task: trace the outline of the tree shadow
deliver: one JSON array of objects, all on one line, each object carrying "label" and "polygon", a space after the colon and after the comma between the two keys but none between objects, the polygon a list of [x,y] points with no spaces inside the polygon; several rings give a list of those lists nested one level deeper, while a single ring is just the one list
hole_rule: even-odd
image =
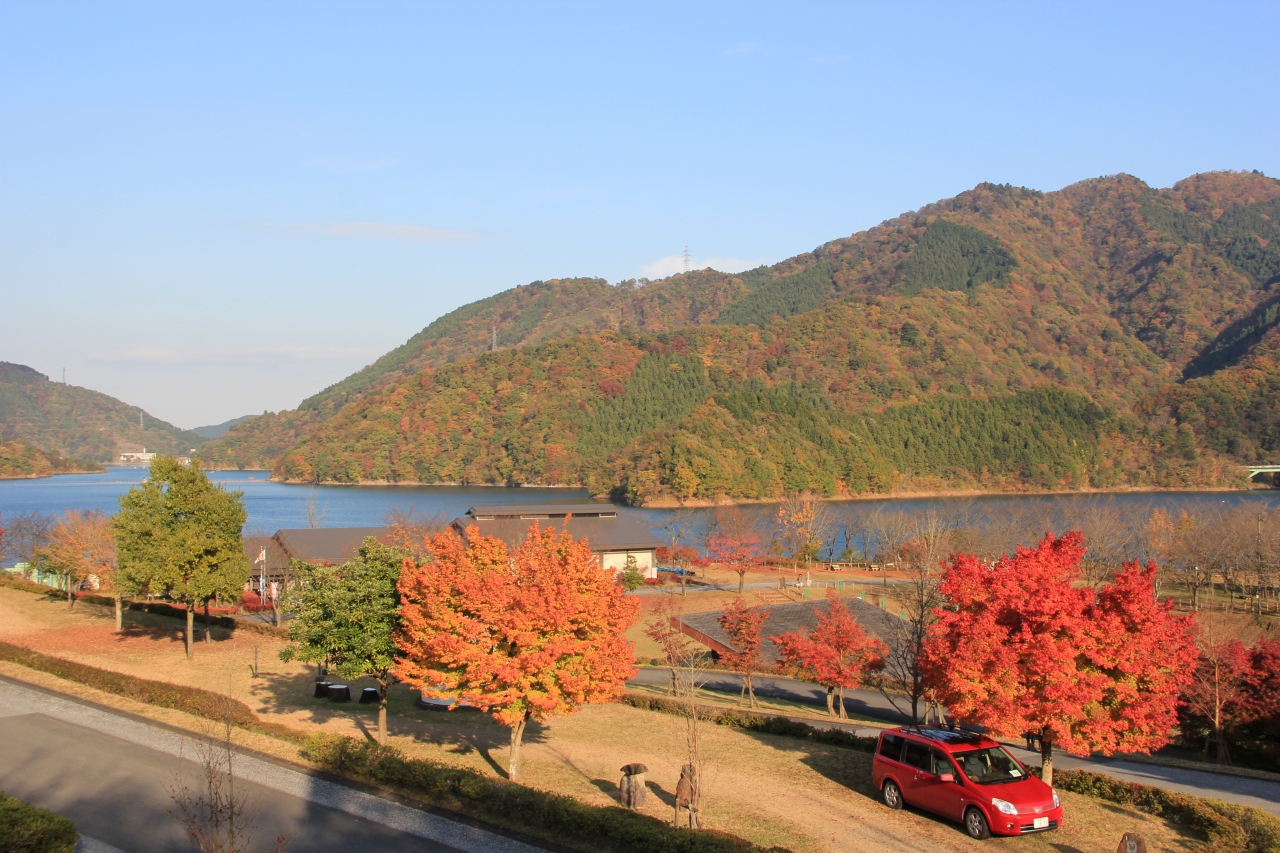
[{"label": "tree shadow", "polygon": [[[510,746],[510,729],[500,724],[489,715],[469,707],[446,710],[427,709],[416,704],[420,693],[405,684],[393,684],[388,690],[388,734],[397,737],[408,737],[418,743],[437,745],[452,753],[460,755],[478,754],[498,776],[505,777],[508,771],[493,755],[493,751]],[[315,697],[314,672],[290,673],[261,673],[254,681],[262,687],[254,693],[267,712],[285,715],[304,715],[306,722],[323,727],[337,721],[348,721],[356,726],[367,739],[374,739],[378,707],[376,703],[362,705],[354,701],[364,687],[377,686],[371,678],[343,680],[349,686],[353,701],[341,703]],[[544,743],[547,739],[546,728],[531,720],[523,734],[524,745]]]}]

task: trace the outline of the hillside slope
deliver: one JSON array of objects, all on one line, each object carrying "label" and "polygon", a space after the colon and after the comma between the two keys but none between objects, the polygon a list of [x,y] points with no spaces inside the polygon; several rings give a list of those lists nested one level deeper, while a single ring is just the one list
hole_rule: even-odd
[{"label": "hillside slope", "polygon": [[21,479],[46,477],[54,474],[87,473],[97,472],[105,470],[101,465],[72,459],[67,459],[55,453],[47,452],[20,441],[12,440],[0,440],[0,479]]},{"label": "hillside slope", "polygon": [[708,271],[613,287],[592,279],[539,282],[474,303],[442,318],[371,367],[288,412],[247,421],[201,451],[220,464],[269,464],[289,480],[577,484],[639,500],[765,498],[804,488],[835,494],[908,489],[1222,485],[1241,482],[1238,464],[1280,450],[1280,422],[1270,419],[1269,390],[1280,385],[1272,347],[1280,306],[1274,287],[1280,280],[1280,182],[1255,173],[1212,173],[1158,191],[1127,175],[1088,180],[1051,194],[987,184],[775,265],[734,276]]},{"label": "hillside slope", "polygon": [[0,362],[0,438],[14,439],[63,456],[99,462],[111,461],[118,444],[124,442],[144,445],[149,451],[174,454],[185,453],[200,446],[206,440],[197,434],[179,429],[115,398],[88,389],[49,381],[47,376],[23,365]]}]

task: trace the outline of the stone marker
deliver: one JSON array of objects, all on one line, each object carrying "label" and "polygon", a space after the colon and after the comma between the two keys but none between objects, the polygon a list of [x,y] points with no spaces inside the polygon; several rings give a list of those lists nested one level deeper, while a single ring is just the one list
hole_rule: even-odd
[{"label": "stone marker", "polygon": [[1134,833],[1126,832],[1122,837],[1117,849],[1117,853],[1147,853],[1147,847],[1144,840],[1141,836]]},{"label": "stone marker", "polygon": [[648,772],[645,765],[638,763],[632,763],[623,766],[620,770],[623,775],[619,783],[621,804],[629,808],[639,808],[645,804],[647,793],[644,774]]}]

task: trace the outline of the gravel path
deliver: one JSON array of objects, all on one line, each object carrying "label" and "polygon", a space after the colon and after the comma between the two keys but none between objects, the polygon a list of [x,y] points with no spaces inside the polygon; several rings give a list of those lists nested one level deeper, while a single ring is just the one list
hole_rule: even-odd
[{"label": "gravel path", "polygon": [[[454,821],[247,755],[239,755],[236,760],[236,777],[265,789],[334,810],[446,848],[477,853],[541,853],[541,849],[507,837]],[[165,755],[189,761],[195,753],[193,740],[168,730],[0,679],[0,721],[11,722],[5,718],[49,718]],[[81,849],[93,853],[107,853],[113,848],[87,838]],[[73,777],[77,768],[66,768]]]}]

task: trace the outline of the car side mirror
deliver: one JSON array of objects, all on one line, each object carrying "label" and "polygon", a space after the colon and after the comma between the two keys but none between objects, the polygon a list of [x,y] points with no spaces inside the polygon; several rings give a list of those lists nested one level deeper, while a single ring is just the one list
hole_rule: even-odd
[{"label": "car side mirror", "polygon": [[955,783],[955,778],[952,773],[942,773],[939,778],[941,782],[948,783]]}]

